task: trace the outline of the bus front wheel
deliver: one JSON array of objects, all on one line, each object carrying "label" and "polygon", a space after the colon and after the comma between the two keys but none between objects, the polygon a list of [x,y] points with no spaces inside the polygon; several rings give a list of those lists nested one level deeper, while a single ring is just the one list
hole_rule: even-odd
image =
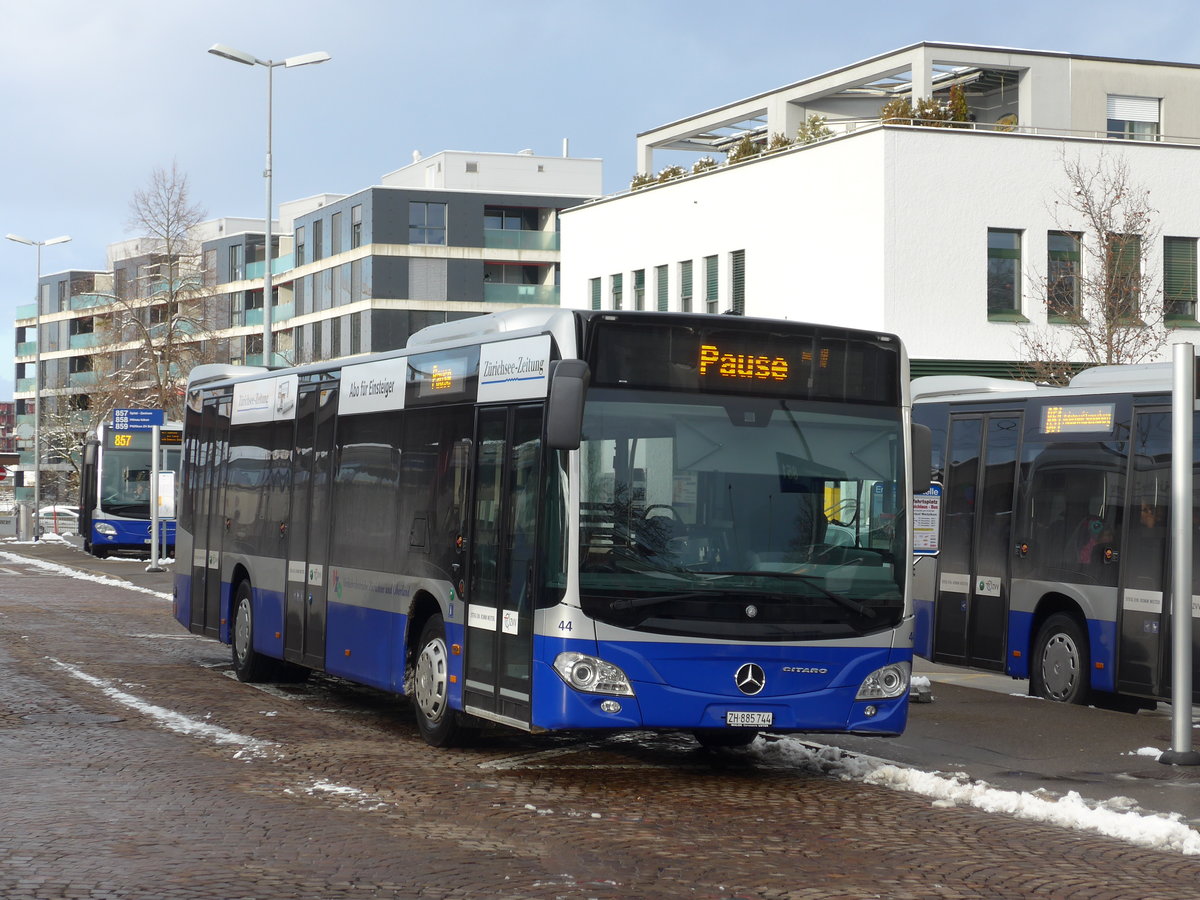
[{"label": "bus front wheel", "polygon": [[234,599],[234,619],[231,646],[234,671],[239,681],[253,683],[269,680],[273,661],[255,651],[253,647],[253,628],[252,592],[249,580],[242,580],[238,585]]},{"label": "bus front wheel", "polygon": [[420,632],[413,684],[413,702],[417,724],[422,737],[430,746],[447,747],[462,741],[465,736],[461,714],[450,707],[448,697],[450,681],[448,652],[443,618],[439,615],[432,615]]},{"label": "bus front wheel", "polygon": [[1087,704],[1089,693],[1090,650],[1086,633],[1076,617],[1061,612],[1049,617],[1038,632],[1030,675],[1030,693],[1052,701],[1076,704]]}]

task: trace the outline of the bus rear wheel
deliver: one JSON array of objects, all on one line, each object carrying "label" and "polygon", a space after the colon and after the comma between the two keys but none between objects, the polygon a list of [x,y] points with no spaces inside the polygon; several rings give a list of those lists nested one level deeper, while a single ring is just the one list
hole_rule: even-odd
[{"label": "bus rear wheel", "polygon": [[233,599],[234,617],[231,645],[233,665],[237,680],[248,683],[255,683],[269,680],[274,670],[273,661],[254,650],[253,646],[254,624],[253,619],[251,583],[247,580],[242,580],[238,585]]},{"label": "bus rear wheel", "polygon": [[467,735],[462,723],[462,714],[450,707],[448,696],[450,681],[448,652],[443,618],[439,615],[432,615],[422,628],[419,639],[413,684],[413,703],[417,724],[422,737],[431,746],[446,747],[461,743]]},{"label": "bus rear wheel", "polygon": [[1073,704],[1086,704],[1090,693],[1089,686],[1090,651],[1085,631],[1075,616],[1057,612],[1048,618],[1039,631],[1036,640],[1030,675],[1030,693],[1048,700]]}]

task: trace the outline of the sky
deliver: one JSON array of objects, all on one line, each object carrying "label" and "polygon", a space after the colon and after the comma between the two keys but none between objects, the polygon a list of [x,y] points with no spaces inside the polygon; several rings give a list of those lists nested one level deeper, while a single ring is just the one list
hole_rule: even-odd
[{"label": "sky", "polygon": [[[38,241],[69,234],[72,242],[43,248],[41,271],[105,270],[107,245],[138,235],[129,225],[130,198],[149,184],[154,170],[177,165],[188,180],[192,199],[211,216],[262,218],[265,212],[266,72],[206,53],[217,42],[270,61],[325,50],[333,60],[316,66],[275,70],[273,93],[274,204],[322,193],[350,193],[378,183],[382,175],[439,150],[560,154],[567,139],[572,156],[603,159],[605,193],[623,190],[635,172],[635,135],[663,124],[923,40],[1181,62],[1200,62],[1200,34],[1191,2],[1146,0],[1131,17],[1128,2],[1013,0],[1004,4],[886,3],[862,0],[852,6],[807,0],[756,0],[740,5],[721,0],[600,0],[515,0],[508,2],[381,0],[171,0],[0,0],[0,230]],[[33,247],[0,240],[0,400],[12,399],[15,309],[34,301],[38,257]]]}]

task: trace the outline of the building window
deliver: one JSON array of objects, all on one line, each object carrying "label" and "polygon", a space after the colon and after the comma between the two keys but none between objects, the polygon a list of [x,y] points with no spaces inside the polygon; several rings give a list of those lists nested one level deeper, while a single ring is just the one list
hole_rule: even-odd
[{"label": "building window", "polygon": [[669,298],[668,265],[661,265],[656,267],[656,306],[658,311],[667,311]]},{"label": "building window", "polygon": [[331,217],[330,251],[332,256],[342,252],[342,235],[341,231],[342,223],[342,212],[333,212]]},{"label": "building window", "polygon": [[324,257],[323,236],[323,220],[318,219],[313,221],[312,226],[312,258],[314,262]]},{"label": "building window", "polygon": [[717,313],[719,300],[718,283],[718,261],[716,256],[709,256],[704,259],[705,267],[705,296],[706,312],[711,313]]},{"label": "building window", "polygon": [[323,358],[322,335],[324,324],[323,320],[312,323],[312,339],[311,344],[313,361],[321,360]]},{"label": "building window", "polygon": [[1020,313],[1021,304],[1020,277],[1022,232],[1018,230],[1002,229],[988,229],[987,262],[987,311],[990,316],[1011,316]]},{"label": "building window", "polygon": [[337,318],[330,321],[331,330],[330,337],[330,356],[335,359],[340,358],[342,354],[341,345],[341,330],[342,318]]},{"label": "building window", "polygon": [[634,270],[634,309],[640,311],[645,309],[645,269]]},{"label": "building window", "polygon": [[1159,122],[1160,100],[1156,98],[1116,95],[1107,95],[1107,126],[1108,134],[1110,138],[1156,141],[1159,134]]},{"label": "building window", "polygon": [[589,280],[591,309],[596,310],[601,310],[601,296],[602,292],[601,279],[597,277]]},{"label": "building window", "polygon": [[357,313],[351,316],[350,325],[350,346],[349,351],[351,355],[359,354],[362,349],[362,313]]},{"label": "building window", "polygon": [[409,243],[416,244],[446,245],[446,203],[410,202],[409,206],[410,218]]},{"label": "building window", "polygon": [[732,310],[734,314],[744,315],[745,311],[745,250],[740,250],[731,252],[730,259],[730,277]]},{"label": "building window", "polygon": [[229,247],[227,282],[233,282],[243,280],[244,276],[244,246],[240,244],[234,245]]},{"label": "building window", "polygon": [[686,260],[679,263],[680,303],[680,312],[692,312],[693,284],[693,260]]},{"label": "building window", "polygon": [[302,266],[305,262],[305,226],[299,226],[295,228],[295,237],[294,260],[296,266]]},{"label": "building window", "polygon": [[351,206],[351,224],[350,245],[351,249],[360,247],[362,243],[362,204]]},{"label": "building window", "polygon": [[616,310],[621,310],[623,306],[623,274],[618,273],[611,276],[611,296],[612,300],[611,309]]},{"label": "building window", "polygon": [[1050,231],[1047,236],[1047,271],[1046,298],[1049,317],[1060,319],[1074,317],[1080,312],[1080,234],[1060,231]]},{"label": "building window", "polygon": [[1141,239],[1138,234],[1108,234],[1106,253],[1106,267],[1109,291],[1108,296],[1111,318],[1120,321],[1137,322],[1139,318],[1141,267]]},{"label": "building window", "polygon": [[68,283],[66,280],[58,281],[58,304],[57,311],[62,311],[68,309]]},{"label": "building window", "polygon": [[1197,238],[1164,237],[1164,289],[1165,301],[1164,314],[1169,318],[1195,320],[1197,296]]}]

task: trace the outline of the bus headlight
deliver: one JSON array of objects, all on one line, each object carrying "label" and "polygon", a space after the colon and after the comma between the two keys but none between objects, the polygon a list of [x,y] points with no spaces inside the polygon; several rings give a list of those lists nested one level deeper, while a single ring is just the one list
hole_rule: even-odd
[{"label": "bus headlight", "polygon": [[117,533],[115,527],[109,524],[101,522],[94,525],[95,529],[98,534],[108,537],[115,537]]},{"label": "bus headlight", "polygon": [[633,696],[634,692],[626,675],[617,667],[601,659],[576,652],[562,652],[554,660],[554,668],[567,684],[579,691],[624,696]]},{"label": "bus headlight", "polygon": [[902,696],[908,687],[910,676],[910,663],[902,662],[888,665],[870,673],[861,684],[856,696],[855,700],[867,700],[888,699]]}]

